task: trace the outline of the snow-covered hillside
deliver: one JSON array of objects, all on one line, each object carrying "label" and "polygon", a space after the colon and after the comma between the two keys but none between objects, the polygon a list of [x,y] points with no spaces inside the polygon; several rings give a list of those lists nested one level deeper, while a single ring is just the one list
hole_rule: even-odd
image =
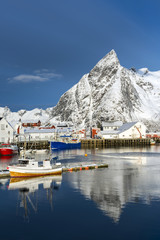
[{"label": "snow-covered hillside", "polygon": [[6,116],[9,121],[21,118],[23,120],[38,119],[44,122],[49,120],[56,121],[71,121],[77,126],[93,126],[100,125],[102,121],[117,120],[121,120],[124,122],[141,120],[147,125],[150,130],[158,130],[160,126],[160,71],[154,72],[150,72],[146,67],[139,70],[131,69],[127,69],[121,66],[114,49],[112,51],[99,61],[91,71],[83,76],[78,83],[65,93],[64,93],[55,107],[46,110],[36,109],[29,111],[22,110],[16,113],[12,113],[8,108],[0,108],[0,115]]},{"label": "snow-covered hillside", "polygon": [[30,111],[22,110],[21,110],[17,112],[11,112],[9,108],[7,107],[4,108],[0,107],[0,117],[5,117],[10,123],[19,121],[20,120],[25,121],[30,120],[39,120],[43,123],[47,122],[49,119],[49,115],[50,109],[45,110],[39,109],[37,108]]}]

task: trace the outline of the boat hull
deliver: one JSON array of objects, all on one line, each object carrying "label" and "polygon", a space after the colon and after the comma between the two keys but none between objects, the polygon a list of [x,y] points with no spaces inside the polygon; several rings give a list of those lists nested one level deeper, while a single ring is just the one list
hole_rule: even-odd
[{"label": "boat hull", "polygon": [[6,156],[13,155],[14,154],[12,149],[5,148],[1,148],[0,151],[0,155]]},{"label": "boat hull", "polygon": [[9,169],[10,173],[10,177],[14,178],[14,177],[18,178],[16,177],[36,177],[45,176],[54,175],[58,175],[62,174],[62,168],[53,169],[47,170],[43,170],[39,171],[41,170],[36,171],[30,170],[32,171],[28,170],[25,170],[25,171],[21,169],[11,168]]},{"label": "boat hull", "polygon": [[18,148],[13,146],[14,147],[10,147],[4,146],[6,147],[1,147],[0,150],[0,155],[5,156],[10,156],[18,153]]},{"label": "boat hull", "polygon": [[67,149],[80,149],[81,147],[81,142],[75,143],[76,142],[71,143],[59,142],[54,141],[52,142],[51,143],[51,149],[64,149],[62,150]]}]

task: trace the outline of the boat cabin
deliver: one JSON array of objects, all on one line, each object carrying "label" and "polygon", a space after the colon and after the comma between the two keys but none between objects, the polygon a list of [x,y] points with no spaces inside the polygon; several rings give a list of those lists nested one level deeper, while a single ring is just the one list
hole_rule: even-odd
[{"label": "boat cabin", "polygon": [[33,168],[42,168],[40,167],[47,168],[51,168],[51,165],[50,160],[44,160],[42,165],[40,162],[33,160],[35,159],[30,158],[26,159],[28,158],[22,159],[24,158],[20,159],[19,160],[19,166]]}]

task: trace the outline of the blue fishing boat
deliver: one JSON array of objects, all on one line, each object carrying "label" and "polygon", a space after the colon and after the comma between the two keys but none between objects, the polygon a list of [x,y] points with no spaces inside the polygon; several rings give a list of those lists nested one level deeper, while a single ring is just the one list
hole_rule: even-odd
[{"label": "blue fishing boat", "polygon": [[51,148],[52,150],[56,149],[60,149],[58,150],[63,149],[63,150],[66,149],[80,149],[81,147],[81,141],[80,143],[77,139],[73,139],[72,136],[68,136],[64,135],[65,136],[60,136],[60,139],[56,141],[51,141]]}]

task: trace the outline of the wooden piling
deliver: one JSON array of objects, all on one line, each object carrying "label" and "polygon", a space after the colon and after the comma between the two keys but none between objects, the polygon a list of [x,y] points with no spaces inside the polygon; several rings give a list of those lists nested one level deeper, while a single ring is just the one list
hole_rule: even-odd
[{"label": "wooden piling", "polygon": [[141,146],[148,146],[152,143],[150,143],[150,139],[146,138],[142,138],[144,139],[82,139],[81,142],[81,148],[101,148],[118,147],[124,147]]},{"label": "wooden piling", "polygon": [[26,150],[31,149],[49,149],[50,147],[50,143],[47,141],[26,141],[22,142],[18,142],[17,145],[19,149],[21,148],[25,148],[23,147],[26,146]]}]

